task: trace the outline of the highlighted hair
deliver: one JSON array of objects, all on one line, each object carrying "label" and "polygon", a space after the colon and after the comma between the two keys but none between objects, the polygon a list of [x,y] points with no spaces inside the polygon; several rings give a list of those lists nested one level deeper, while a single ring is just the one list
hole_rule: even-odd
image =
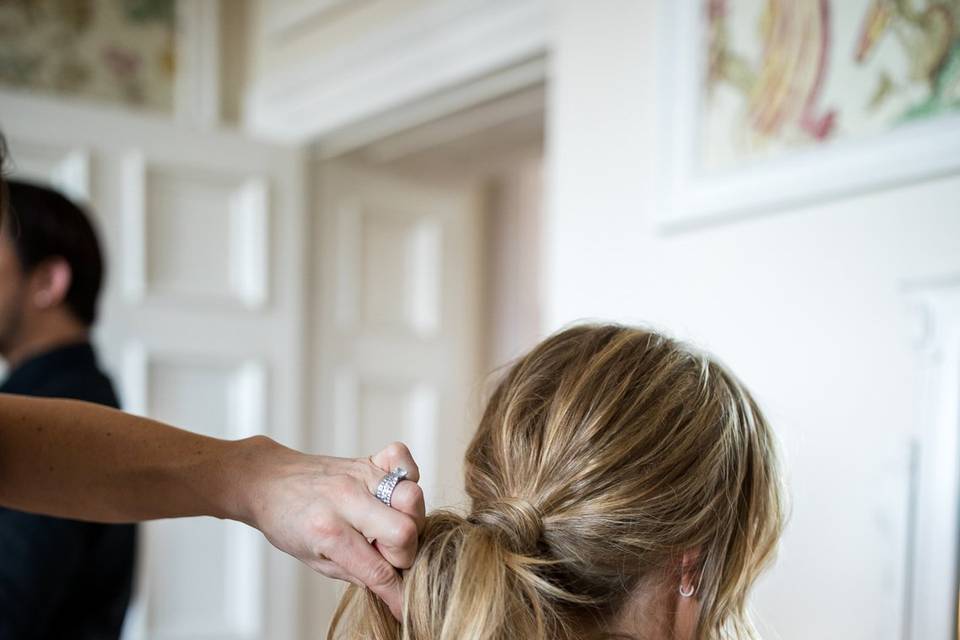
[{"label": "highlighted hair", "polygon": [[772,557],[783,523],[781,485],[773,434],[753,398],[732,373],[708,355],[653,331],[614,325],[590,325],[571,328],[549,338],[517,361],[494,389],[466,456],[466,491],[472,504],[466,516],[443,510],[429,515],[416,562],[405,574],[403,623],[397,623],[376,597],[353,586],[343,598],[328,637],[349,640],[563,640],[611,637],[609,624],[635,594],[670,583],[676,589],[678,561],[686,551],[697,550],[702,578],[696,596],[701,604],[696,640],[745,640],[757,637],[746,610],[748,589]]}]

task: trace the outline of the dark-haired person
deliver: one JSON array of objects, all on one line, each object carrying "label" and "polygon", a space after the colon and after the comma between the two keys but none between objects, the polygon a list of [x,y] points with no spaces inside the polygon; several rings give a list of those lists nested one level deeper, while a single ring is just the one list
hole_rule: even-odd
[{"label": "dark-haired person", "polygon": [[[275,546],[327,576],[366,586],[386,603],[397,618],[401,610],[401,582],[397,569],[410,567],[416,552],[418,533],[424,522],[424,502],[416,463],[404,445],[396,443],[367,458],[349,459],[304,454],[262,436],[233,441],[212,438],[92,403],[0,394],[0,505],[24,511],[97,522],[124,523],[172,517],[209,516],[240,521],[256,528]],[[385,473],[399,466],[407,470],[406,481],[394,485],[390,507],[373,496]],[[6,203],[3,173],[6,148],[0,133],[0,218],[5,217]]]},{"label": "dark-haired person", "polygon": [[[119,408],[113,385],[100,368],[88,337],[95,320],[104,264],[96,234],[85,213],[64,196],[48,188],[12,180],[8,184],[9,208],[0,230],[0,354],[12,371],[0,388],[0,393],[69,398]],[[131,592],[135,549],[135,526],[131,524],[97,524],[0,508],[0,607],[0,640],[56,638],[99,639],[119,638]]]}]

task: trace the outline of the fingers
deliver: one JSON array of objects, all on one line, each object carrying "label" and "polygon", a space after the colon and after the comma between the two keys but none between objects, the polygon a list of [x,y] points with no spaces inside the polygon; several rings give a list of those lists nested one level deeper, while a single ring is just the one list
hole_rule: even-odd
[{"label": "fingers", "polygon": [[393,442],[381,451],[369,458],[371,462],[385,473],[400,467],[407,471],[407,479],[415,482],[419,482],[420,474],[418,466],[406,445],[400,442]]},{"label": "fingers", "polygon": [[[398,569],[406,569],[411,567],[415,558],[418,542],[418,530],[416,522],[412,518],[380,504],[370,515],[373,516],[367,526],[361,525],[361,533],[375,539],[375,546],[389,563]],[[387,513],[383,513],[382,509],[388,509]]]},{"label": "fingers", "polygon": [[[419,531],[417,519],[397,509],[386,506],[369,493],[358,493],[344,505],[344,514],[348,522],[367,539],[375,540],[376,547],[390,564],[401,569],[409,568],[412,564],[416,553]],[[421,496],[417,484],[406,482],[412,489],[407,491]]]},{"label": "fingers", "polygon": [[[328,539],[328,544],[324,546],[324,557],[311,563],[314,569],[328,576],[364,585],[381,598],[398,620],[401,614],[401,581],[397,569],[409,568],[414,563],[419,533],[425,525],[425,507],[423,493],[418,484],[421,471],[406,446],[401,443],[394,443],[367,459],[344,461],[346,474],[361,482],[341,484],[338,491],[340,508],[346,527]],[[400,481],[393,491],[390,508],[373,495],[384,474],[399,467],[407,470],[407,481]]]},{"label": "fingers", "polygon": [[329,578],[349,582],[358,586],[363,587],[363,583],[357,578],[349,573],[331,560],[316,560],[309,563],[310,568]]},{"label": "fingers", "polygon": [[425,504],[422,490],[418,484],[419,478],[419,469],[406,446],[401,443],[393,443],[377,454],[371,456],[363,474],[371,495],[388,469],[392,470],[399,466],[407,469],[410,482],[402,481],[397,484],[392,495],[391,502],[392,508],[405,514],[414,519],[418,532],[423,530],[425,523]]},{"label": "fingers", "polygon": [[404,481],[399,483],[396,487],[391,500],[392,508],[414,519],[417,525],[418,532],[422,531],[425,524],[425,505],[423,492],[420,486],[413,482],[408,482]]},{"label": "fingers", "polygon": [[359,534],[352,530],[346,530],[341,535],[335,536],[325,550],[325,555],[346,574],[354,578],[368,588],[387,604],[395,618],[400,619],[402,614],[401,603],[401,581],[397,570]]}]

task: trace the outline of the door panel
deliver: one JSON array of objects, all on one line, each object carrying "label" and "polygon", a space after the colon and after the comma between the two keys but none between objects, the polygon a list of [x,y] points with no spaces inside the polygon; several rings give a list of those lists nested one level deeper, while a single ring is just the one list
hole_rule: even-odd
[{"label": "door panel", "polygon": [[[262,432],[292,446],[301,446],[303,270],[303,158],[295,150],[258,143],[235,134],[196,130],[161,119],[0,93],[0,123],[10,142],[15,174],[50,183],[89,203],[104,244],[109,269],[96,339],[107,368],[116,376],[125,408],[217,437],[238,438]],[[258,533],[239,524],[211,519],[188,519],[148,523],[142,530],[137,596],[124,630],[127,639],[292,640],[298,636],[298,570],[296,562],[270,547]]]},{"label": "door panel", "polygon": [[124,211],[126,217],[124,246],[129,249],[126,289],[130,297],[189,298],[194,302],[232,302],[251,307],[260,306],[266,299],[266,277],[269,273],[268,238],[269,207],[267,183],[263,176],[251,177],[246,174],[207,170],[202,167],[164,166],[147,162],[138,154],[133,154],[125,161],[126,200]]},{"label": "door panel", "polygon": [[15,137],[8,141],[12,147],[18,150],[15,160],[15,172],[19,175],[52,184],[76,201],[87,202],[90,196],[90,157],[88,151],[81,147],[72,147],[63,143],[49,144],[35,143],[26,138]]},{"label": "door panel", "polygon": [[[348,456],[367,455],[398,439],[406,442],[419,462],[428,508],[462,501],[462,458],[476,415],[479,330],[476,319],[480,288],[478,264],[478,206],[474,193],[468,189],[428,187],[358,167],[332,162],[319,168],[320,213],[315,234],[315,273],[323,288],[315,298],[315,362],[320,363],[314,406],[315,423],[321,427],[311,435],[316,448]],[[322,635],[336,602],[338,589],[316,579],[308,588],[310,628]]]},{"label": "door panel", "polygon": [[[204,520],[167,520],[151,524],[142,560],[144,576],[142,598],[149,604],[145,625],[150,638],[262,638],[261,587],[263,581],[265,549],[258,533],[239,523]],[[260,363],[238,360],[199,359],[192,355],[157,352],[130,359],[125,371],[129,380],[141,379],[144,391],[145,413],[175,424],[203,424],[208,435],[235,440],[264,431],[265,373]]]}]

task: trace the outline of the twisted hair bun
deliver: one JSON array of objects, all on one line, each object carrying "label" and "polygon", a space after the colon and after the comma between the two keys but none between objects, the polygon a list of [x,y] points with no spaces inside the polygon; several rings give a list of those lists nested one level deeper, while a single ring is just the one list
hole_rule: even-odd
[{"label": "twisted hair bun", "polygon": [[[511,367],[491,396],[465,458],[466,491],[472,503],[466,516],[442,510],[429,515],[415,564],[404,574],[404,617],[398,624],[373,595],[351,588],[339,609],[328,637],[357,640],[567,640],[609,637],[608,626],[632,597],[675,580],[677,559],[692,549],[699,550],[697,597],[700,607],[695,640],[745,640],[757,637],[746,613],[747,591],[772,554],[783,523],[780,483],[772,431],[746,388],[725,368],[709,356],[652,331],[613,325],[589,325],[571,328],[545,340]],[[651,637],[665,637],[657,628]]]},{"label": "twisted hair bun", "polygon": [[474,512],[467,519],[479,525],[490,527],[501,535],[502,540],[508,549],[516,553],[527,553],[535,551],[542,539],[544,523],[539,509],[524,498],[499,498],[474,508]]}]

